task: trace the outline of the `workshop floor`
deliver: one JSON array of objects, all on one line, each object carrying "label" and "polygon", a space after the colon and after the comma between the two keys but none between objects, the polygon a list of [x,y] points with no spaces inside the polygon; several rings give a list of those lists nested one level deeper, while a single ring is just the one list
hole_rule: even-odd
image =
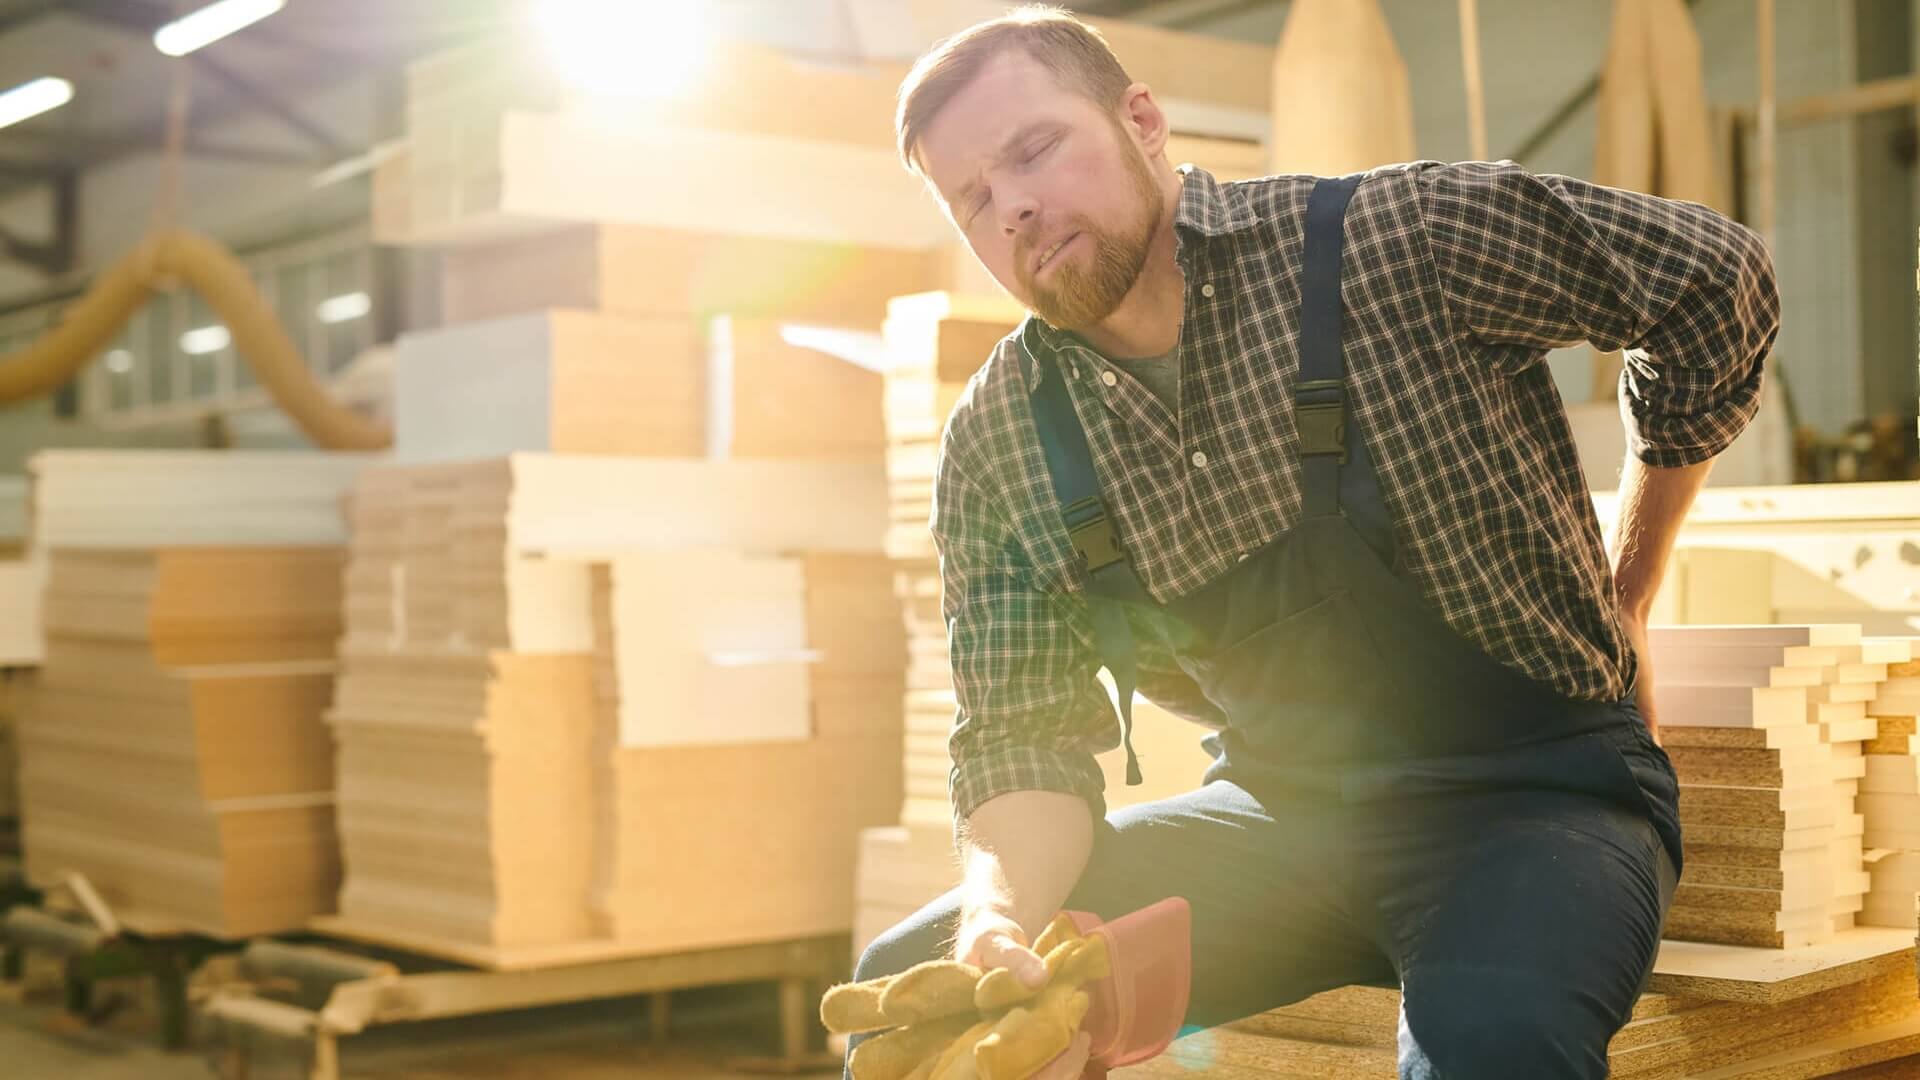
[{"label": "workshop floor", "polygon": [[[647,1045],[645,1001],[612,1001],[376,1029],[341,1044],[341,1080],[632,1080],[741,1080],[753,1074],[727,1069],[728,1060],[772,1053],[778,1042],[771,988],[731,988],[676,995],[673,1036],[662,1049]],[[216,1075],[200,1051],[164,1052],[156,1047],[151,1020],[137,990],[123,993],[124,1009],[89,1025],[63,1013],[56,999],[41,994],[22,1002],[16,994],[0,998],[0,1069],[11,1080],[208,1080]],[[249,1080],[306,1080],[300,1063],[291,1059],[254,1061]],[[811,1075],[819,1080],[840,1075],[831,1071]]]}]

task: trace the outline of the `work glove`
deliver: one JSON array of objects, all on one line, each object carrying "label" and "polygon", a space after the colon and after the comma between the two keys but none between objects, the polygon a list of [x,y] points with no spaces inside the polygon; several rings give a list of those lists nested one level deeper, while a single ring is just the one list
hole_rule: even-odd
[{"label": "work glove", "polygon": [[1044,957],[1047,978],[1040,986],[1029,986],[1008,969],[985,970],[954,960],[927,961],[897,975],[833,986],[822,999],[821,1018],[830,1032],[846,1034],[882,1032],[856,1046],[849,1061],[854,1080],[1025,1080],[1070,1047],[1091,1002],[1083,986],[1111,974],[1105,938],[1082,935],[1064,913],[1039,936],[1034,949]]}]

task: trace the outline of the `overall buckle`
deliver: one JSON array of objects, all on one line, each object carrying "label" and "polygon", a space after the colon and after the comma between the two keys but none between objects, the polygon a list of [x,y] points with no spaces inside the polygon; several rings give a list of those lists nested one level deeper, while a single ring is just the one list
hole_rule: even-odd
[{"label": "overall buckle", "polygon": [[1088,496],[1067,506],[1064,512],[1071,543],[1084,566],[1090,574],[1125,559],[1125,554],[1118,540],[1112,520],[1107,514],[1100,497]]},{"label": "overall buckle", "polygon": [[1344,383],[1340,380],[1313,380],[1296,384],[1295,394],[1295,420],[1301,456],[1335,455],[1342,466],[1348,462],[1348,454],[1345,443],[1346,423],[1346,399]]}]

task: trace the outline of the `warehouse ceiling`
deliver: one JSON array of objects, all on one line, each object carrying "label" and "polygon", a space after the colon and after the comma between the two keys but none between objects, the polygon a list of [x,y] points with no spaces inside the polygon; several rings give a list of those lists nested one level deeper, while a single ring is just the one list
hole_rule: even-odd
[{"label": "warehouse ceiling", "polygon": [[[303,110],[302,97],[369,71],[396,70],[413,58],[485,31],[497,23],[503,4],[489,0],[426,2],[422,0],[295,0],[271,18],[187,56],[191,110],[190,148],[198,158],[324,166],[365,149],[366,133],[335,131]],[[25,183],[163,146],[173,65],[152,46],[152,31],[175,16],[172,0],[0,0],[0,71],[12,76],[60,75],[76,85],[73,103],[0,131],[0,196]],[[214,133],[224,121],[247,115],[273,117],[279,137],[236,144]]]},{"label": "warehouse ceiling", "polygon": [[[310,170],[319,184],[365,173],[371,146],[400,129],[400,74],[416,58],[480,37],[515,32],[534,0],[288,0],[280,11],[183,58],[188,122],[184,149],[195,167],[276,167]],[[0,227],[0,257],[52,275],[75,269],[80,178],[94,169],[165,148],[171,99],[182,67],[153,47],[154,30],[206,0],[0,0],[0,91],[44,75],[64,78],[75,88],[70,103],[0,129],[0,205],[25,194],[50,195],[23,236],[18,217]],[[857,53],[851,4],[873,0],[675,0],[700,5],[701,15],[723,32],[822,57]],[[1084,14],[1131,19],[1200,33],[1256,8],[1284,9],[1284,0],[1087,0],[1067,5]],[[325,107],[324,97],[335,90],[359,95],[350,107]],[[607,0],[635,4],[657,0]]]}]

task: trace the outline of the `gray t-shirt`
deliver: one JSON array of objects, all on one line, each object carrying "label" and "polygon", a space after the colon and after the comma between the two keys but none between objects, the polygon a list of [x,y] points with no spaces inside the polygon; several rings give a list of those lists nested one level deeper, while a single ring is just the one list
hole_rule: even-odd
[{"label": "gray t-shirt", "polygon": [[1178,413],[1178,390],[1180,374],[1181,345],[1177,344],[1172,350],[1159,356],[1129,359],[1107,358],[1114,366],[1126,372],[1162,400],[1171,411]]}]

